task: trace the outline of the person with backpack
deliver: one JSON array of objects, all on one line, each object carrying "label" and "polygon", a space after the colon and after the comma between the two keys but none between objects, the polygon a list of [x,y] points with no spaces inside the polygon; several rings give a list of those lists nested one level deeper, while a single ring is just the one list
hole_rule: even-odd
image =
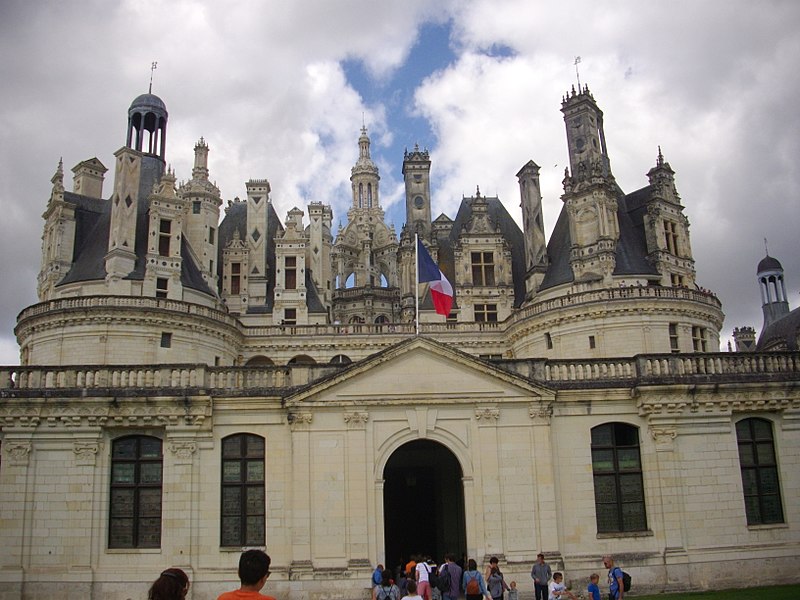
[{"label": "person with backpack", "polygon": [[391,573],[388,569],[381,572],[381,583],[373,588],[372,600],[400,600],[401,597],[399,587],[393,583],[391,579]]},{"label": "person with backpack", "polygon": [[625,575],[620,567],[614,566],[614,560],[612,556],[603,556],[603,565],[608,569],[609,595],[609,600],[623,600],[626,585],[624,581]]},{"label": "person with backpack", "polygon": [[445,557],[445,563],[439,568],[439,579],[440,589],[442,592],[443,600],[459,600],[461,593],[462,569],[455,561],[455,557],[452,553],[448,553]]},{"label": "person with backpack", "polygon": [[489,575],[486,580],[488,590],[493,600],[503,600],[504,593],[508,588],[507,584],[505,583],[503,575],[496,563],[495,565],[490,567]]},{"label": "person with backpack", "polygon": [[482,575],[478,570],[476,561],[473,559],[468,559],[467,567],[462,576],[462,588],[465,594],[467,600],[481,600],[488,595],[484,580]]}]

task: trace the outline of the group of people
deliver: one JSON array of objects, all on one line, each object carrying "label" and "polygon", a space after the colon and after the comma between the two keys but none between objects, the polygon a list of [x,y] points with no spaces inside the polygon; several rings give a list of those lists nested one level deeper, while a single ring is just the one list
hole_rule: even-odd
[{"label": "group of people", "polygon": [[372,583],[373,587],[372,600],[458,600],[462,598],[469,600],[503,600],[505,591],[509,593],[508,600],[517,600],[516,581],[507,584],[500,569],[497,557],[492,557],[484,573],[480,572],[475,560],[464,557],[458,562],[453,554],[446,554],[444,564],[438,565],[428,557],[415,557],[403,566],[399,566],[394,574],[379,564],[373,573]]},{"label": "group of people", "polygon": [[[506,585],[497,557],[491,557],[484,573],[480,572],[474,558],[458,563],[453,554],[447,554],[443,565],[437,566],[431,558],[413,559],[403,567],[398,567],[396,576],[379,564],[372,575],[372,600],[458,600],[462,598],[469,600],[504,600],[504,593],[508,592],[508,600],[518,600],[516,581]],[[260,593],[270,574],[271,558],[262,550],[252,549],[241,553],[238,569],[240,588],[220,595],[217,600],[276,600]],[[552,571],[540,552],[531,570],[536,600],[578,600],[563,582],[563,573]],[[190,582],[185,572],[178,568],[168,568],[161,573],[148,592],[148,600],[183,600],[188,593]],[[624,572],[615,565],[613,556],[603,556],[603,564],[608,570],[609,600],[624,600]],[[592,573],[587,589],[589,600],[601,600],[598,573]]]},{"label": "group of people", "polygon": [[[238,573],[240,584],[239,589],[221,594],[217,600],[275,600],[275,598],[261,594],[260,592],[270,574],[271,559],[264,551],[252,549],[242,553],[239,560]],[[186,597],[190,585],[189,578],[183,570],[178,568],[170,568],[163,571],[152,585],[148,593],[148,600],[182,600]]]},{"label": "group of people", "polygon": [[[539,553],[531,571],[531,577],[534,583],[535,600],[577,600],[575,595],[567,589],[563,581],[563,574],[559,572],[553,573],[550,566],[545,562],[544,555]],[[605,567],[608,571],[609,595],[608,600],[623,600],[624,594],[623,571],[614,564],[613,556],[604,556],[602,560]],[[593,572],[589,578],[589,583],[587,587],[588,600],[601,600],[601,595],[599,587],[599,574]]]}]

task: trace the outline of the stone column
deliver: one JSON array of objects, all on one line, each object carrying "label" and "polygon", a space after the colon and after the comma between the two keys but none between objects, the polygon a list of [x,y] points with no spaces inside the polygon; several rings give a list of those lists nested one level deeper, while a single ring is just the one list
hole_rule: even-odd
[{"label": "stone column", "polygon": [[369,519],[364,517],[370,514],[368,507],[368,476],[372,474],[367,471],[366,427],[369,416],[366,411],[351,411],[342,415],[347,428],[345,452],[347,469],[345,484],[346,490],[346,521],[348,529],[346,550],[349,569],[370,569],[371,565],[369,554]]},{"label": "stone column", "polygon": [[490,555],[502,555],[504,550],[503,537],[503,517],[500,475],[500,465],[498,431],[497,424],[500,413],[498,406],[478,406],[475,411],[478,433],[481,475],[480,479],[484,508],[483,513],[484,531],[483,544],[484,562],[488,562]]},{"label": "stone column", "polygon": [[0,519],[4,532],[4,546],[0,556],[0,582],[9,593],[18,592],[18,597],[22,597],[22,582],[26,548],[30,547],[31,506],[29,501],[33,486],[32,475],[29,471],[29,464],[33,446],[30,434],[13,432],[6,430],[2,445],[2,467],[0,481]]},{"label": "stone column", "polygon": [[533,454],[531,458],[534,484],[532,503],[535,508],[534,522],[536,527],[533,535],[535,548],[551,557],[560,554],[560,549],[556,547],[559,539],[557,505],[555,489],[555,475],[553,468],[551,421],[553,410],[551,401],[540,400],[530,403],[529,412],[532,426],[531,430]]},{"label": "stone column", "polygon": [[311,505],[310,501],[311,467],[310,426],[313,414],[305,412],[294,412],[289,414],[291,433],[292,463],[292,482],[290,504],[291,517],[290,521],[292,545],[292,554],[289,565],[289,577],[293,580],[301,579],[311,575],[313,568],[311,557]]}]

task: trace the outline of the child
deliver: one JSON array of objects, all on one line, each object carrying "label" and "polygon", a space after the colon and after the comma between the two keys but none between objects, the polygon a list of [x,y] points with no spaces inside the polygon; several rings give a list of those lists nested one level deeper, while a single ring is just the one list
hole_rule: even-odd
[{"label": "child", "polygon": [[401,600],[422,600],[421,596],[417,594],[417,582],[409,577],[407,584],[407,595]]},{"label": "child", "polygon": [[569,591],[568,591],[563,583],[563,575],[559,572],[553,573],[553,578],[549,585],[549,593],[548,600],[563,600],[568,597],[572,600],[577,600],[575,596]]},{"label": "child", "polygon": [[589,596],[588,600],[601,600],[600,590],[598,584],[599,580],[599,576],[596,572],[590,575],[590,583],[587,588]]},{"label": "child", "polygon": [[241,589],[221,594],[217,600],[275,600],[275,598],[260,594],[260,590],[263,588],[270,573],[269,568],[272,560],[264,551],[252,549],[242,553],[239,563],[238,574],[241,584]]},{"label": "child", "polygon": [[518,593],[516,581],[512,581],[511,580],[510,585],[508,592],[508,600],[518,600]]}]

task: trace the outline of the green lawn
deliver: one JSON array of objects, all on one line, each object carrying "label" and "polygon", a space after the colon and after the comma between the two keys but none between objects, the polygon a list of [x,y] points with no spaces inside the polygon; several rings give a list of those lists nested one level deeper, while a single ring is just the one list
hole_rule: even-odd
[{"label": "green lawn", "polygon": [[[787,586],[779,586],[728,590],[708,592],[676,593],[641,596],[636,595],[635,600],[796,600],[800,599],[800,585],[789,585]],[[632,600],[634,596],[630,595]]]}]

